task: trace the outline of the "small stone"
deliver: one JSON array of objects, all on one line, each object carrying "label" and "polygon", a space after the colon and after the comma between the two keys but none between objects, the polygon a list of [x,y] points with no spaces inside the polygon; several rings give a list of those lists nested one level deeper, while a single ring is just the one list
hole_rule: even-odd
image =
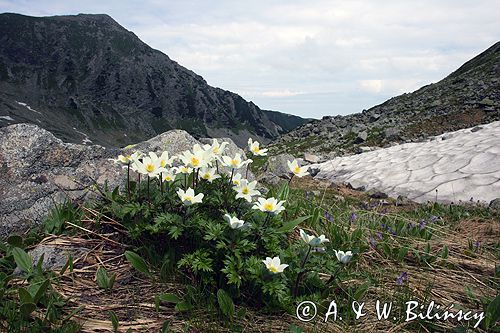
[{"label": "small stone", "polygon": [[489,205],[489,208],[495,210],[500,211],[500,198],[495,198],[497,199],[492,200]]},{"label": "small stone", "polygon": [[320,171],[320,169],[318,168],[309,168],[308,171],[311,176],[311,177],[315,177]]},{"label": "small stone", "polygon": [[482,127],[478,126],[477,126],[473,128],[472,127],[471,132],[476,132],[482,129]]},{"label": "small stone", "polygon": [[372,190],[374,189],[370,190],[367,193],[368,196],[375,199],[384,199],[388,198],[388,195],[386,193],[376,190]]},{"label": "small stone", "polygon": [[318,163],[320,161],[320,157],[319,156],[308,153],[304,153],[304,160],[311,163]]}]

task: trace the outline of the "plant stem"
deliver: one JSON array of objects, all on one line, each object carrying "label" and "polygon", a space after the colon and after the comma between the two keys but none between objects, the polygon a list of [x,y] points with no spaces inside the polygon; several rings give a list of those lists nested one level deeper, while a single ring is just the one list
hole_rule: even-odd
[{"label": "plant stem", "polygon": [[161,172],[160,174],[159,180],[161,195],[163,196],[164,191],[163,190],[163,178],[162,180],[163,176]]},{"label": "plant stem", "polygon": [[128,163],[127,168],[127,188],[128,196],[129,202],[131,198],[130,187],[130,163]]},{"label": "plant stem", "polygon": [[305,272],[304,269],[306,263],[308,259],[312,249],[312,246],[310,245],[307,253],[303,260],[300,268],[301,270],[297,275],[293,291],[293,295],[296,296],[297,296],[299,284],[301,279]]},{"label": "plant stem", "polygon": [[150,178],[148,174],[147,179],[147,195],[148,201],[150,204]]},{"label": "plant stem", "polygon": [[292,173],[292,174],[288,182],[288,185],[290,185],[290,184],[293,179],[295,175],[295,174]]},{"label": "plant stem", "polygon": [[233,177],[234,175],[234,168],[232,168],[230,180],[229,184],[231,187]]}]

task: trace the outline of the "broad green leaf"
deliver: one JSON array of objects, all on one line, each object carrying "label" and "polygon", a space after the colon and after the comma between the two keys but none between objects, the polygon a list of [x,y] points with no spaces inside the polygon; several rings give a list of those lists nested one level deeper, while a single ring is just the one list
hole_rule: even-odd
[{"label": "broad green leaf", "polygon": [[294,220],[283,223],[283,225],[279,228],[278,229],[279,232],[287,232],[292,230],[298,225],[311,217],[311,216],[307,215],[309,216],[300,217]]},{"label": "broad green leaf", "polygon": [[222,289],[217,290],[217,297],[219,306],[224,315],[228,316],[226,317],[232,318],[235,310],[233,301],[229,295]]},{"label": "broad green leaf", "polygon": [[125,254],[126,259],[129,261],[136,270],[147,275],[151,275],[148,267],[144,259],[137,254],[131,251],[126,251]]},{"label": "broad green leaf", "polygon": [[99,267],[96,273],[96,281],[99,287],[103,289],[108,289],[109,287],[109,278],[106,269],[103,267]]},{"label": "broad green leaf", "polygon": [[12,251],[13,256],[17,266],[25,272],[30,273],[32,270],[32,259],[30,255],[26,253],[23,249],[15,247]]},{"label": "broad green leaf", "polygon": [[25,303],[33,303],[33,298],[31,294],[25,289],[23,288],[19,288],[18,291],[20,301],[24,304]]},{"label": "broad green leaf", "polygon": [[36,305],[37,304],[46,292],[50,285],[50,281],[51,280],[47,279],[40,284],[36,290],[35,295],[34,293],[33,300]]},{"label": "broad green leaf", "polygon": [[183,301],[176,304],[175,309],[180,312],[183,312],[188,311],[192,309],[192,305],[189,303],[185,301]]},{"label": "broad green leaf", "polygon": [[20,307],[20,313],[25,317],[29,317],[32,312],[36,310],[36,305],[33,303],[22,303]]},{"label": "broad green leaf", "polygon": [[168,293],[170,294],[163,294],[159,295],[159,297],[160,301],[172,303],[178,304],[179,303],[182,301],[179,297],[174,294]]}]

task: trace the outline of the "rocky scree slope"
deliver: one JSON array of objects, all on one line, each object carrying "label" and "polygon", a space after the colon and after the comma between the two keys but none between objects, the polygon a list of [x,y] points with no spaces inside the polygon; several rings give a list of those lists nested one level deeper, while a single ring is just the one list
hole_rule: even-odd
[{"label": "rocky scree slope", "polygon": [[294,154],[305,152],[318,153],[326,158],[369,150],[369,146],[380,147],[389,146],[394,143],[421,141],[429,137],[478,125],[492,122],[500,119],[500,41],[468,62],[439,82],[425,86],[414,92],[398,96],[360,113],[344,116],[328,116],[301,126],[284,135],[275,142],[275,150],[280,151],[287,151]]},{"label": "rocky scree slope", "polygon": [[64,141],[73,142],[95,143],[107,146],[121,146],[142,141],[171,129],[184,129],[196,137],[230,137],[239,145],[245,144],[249,136],[268,142],[291,128],[290,123],[301,125],[306,121],[299,117],[264,111],[254,104],[231,92],[209,86],[202,77],[183,67],[161,52],[153,49],[144,43],[135,35],[121,26],[109,16],[80,14],[75,16],[32,17],[16,14],[5,13],[0,15],[0,127],[16,123],[31,122],[49,130]]}]

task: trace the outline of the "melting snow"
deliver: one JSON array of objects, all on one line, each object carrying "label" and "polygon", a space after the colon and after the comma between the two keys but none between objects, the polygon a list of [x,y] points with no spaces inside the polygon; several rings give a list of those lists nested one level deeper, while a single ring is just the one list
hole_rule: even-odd
[{"label": "melting snow", "polygon": [[8,121],[14,121],[14,119],[9,116],[0,116],[0,119]]}]

